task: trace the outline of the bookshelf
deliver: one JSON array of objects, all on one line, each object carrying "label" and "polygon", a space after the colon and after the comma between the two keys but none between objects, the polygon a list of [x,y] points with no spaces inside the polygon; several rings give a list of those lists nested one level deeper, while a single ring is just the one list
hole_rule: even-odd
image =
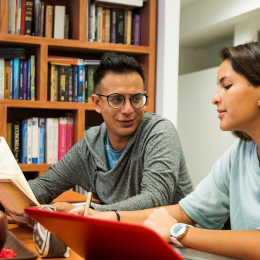
[{"label": "bookshelf", "polygon": [[[141,30],[141,46],[121,44],[90,42],[86,41],[86,0],[44,0],[46,5],[66,5],[66,13],[70,15],[70,39],[59,39],[40,37],[17,35],[11,35],[7,33],[8,29],[8,0],[0,0],[0,48],[21,47],[25,48],[26,58],[32,55],[36,56],[36,101],[18,100],[0,100],[0,136],[6,137],[7,127],[7,123],[17,120],[22,120],[31,117],[58,117],[68,112],[74,114],[74,143],[83,138],[86,126],[100,125],[103,121],[102,116],[95,112],[93,104],[89,103],[63,102],[52,102],[47,100],[48,65],[47,60],[48,55],[71,57],[76,57],[84,59],[101,59],[103,54],[110,51],[133,56],[143,65],[146,80],[145,88],[149,96],[145,111],[154,112],[155,96],[155,72],[156,38],[156,28],[157,0],[151,0],[145,1],[143,7],[136,9],[138,13],[142,15]],[[33,176],[41,175],[47,170],[50,165],[46,164],[20,164],[22,171]]]}]

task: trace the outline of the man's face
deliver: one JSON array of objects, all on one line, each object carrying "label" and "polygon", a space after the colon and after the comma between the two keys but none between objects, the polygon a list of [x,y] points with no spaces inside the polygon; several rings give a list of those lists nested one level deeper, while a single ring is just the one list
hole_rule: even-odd
[{"label": "man's face", "polygon": [[122,107],[115,109],[108,105],[107,98],[102,96],[92,95],[92,99],[94,103],[96,111],[102,115],[107,127],[108,134],[111,141],[111,137],[115,141],[128,140],[136,130],[140,124],[142,120],[144,113],[145,107],[139,108],[134,108],[131,104],[128,98],[135,94],[140,93],[144,93],[143,88],[143,81],[141,77],[138,73],[134,72],[133,73],[123,74],[118,74],[108,73],[101,81],[98,92],[97,94],[108,95],[115,93],[123,94],[126,97],[125,102]]}]

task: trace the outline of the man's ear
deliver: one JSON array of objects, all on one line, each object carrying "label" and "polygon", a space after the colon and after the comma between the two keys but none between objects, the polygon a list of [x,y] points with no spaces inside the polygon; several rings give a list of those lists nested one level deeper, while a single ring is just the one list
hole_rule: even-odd
[{"label": "man's ear", "polygon": [[96,111],[96,112],[101,114],[100,102],[99,98],[96,94],[92,94],[91,97],[92,101],[94,105],[94,107]]}]

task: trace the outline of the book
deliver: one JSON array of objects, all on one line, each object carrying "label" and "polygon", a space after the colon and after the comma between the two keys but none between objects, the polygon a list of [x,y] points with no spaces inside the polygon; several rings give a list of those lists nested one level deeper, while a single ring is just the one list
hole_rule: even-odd
[{"label": "book", "polygon": [[21,149],[20,151],[21,146],[20,133],[20,125],[18,121],[17,121],[12,124],[13,128],[13,135],[12,139],[13,137],[12,145],[13,143],[12,151],[14,155],[16,161],[19,162],[20,162],[21,156],[20,157],[21,153]]},{"label": "book", "polygon": [[117,9],[111,9],[111,15],[110,30],[110,42],[112,43],[116,43],[116,21],[117,13]]},{"label": "book", "polygon": [[24,61],[20,61],[19,66],[19,99],[21,100],[23,99],[23,95],[24,81]]},{"label": "book", "polygon": [[72,69],[73,68],[72,80],[73,96],[73,102],[78,102],[78,67],[77,65],[73,65]]},{"label": "book", "polygon": [[28,88],[28,61],[24,61],[23,72],[23,100],[27,100]]},{"label": "book", "polygon": [[8,34],[15,34],[15,20],[16,4],[16,0],[8,0]]},{"label": "book", "polygon": [[88,85],[88,103],[93,103],[91,97],[92,94],[94,94],[94,87],[93,76],[95,68],[95,66],[93,65],[89,65],[88,68],[88,77],[87,75],[88,79],[87,77]]},{"label": "book", "polygon": [[46,5],[46,9],[45,26],[45,37],[50,38],[52,38],[53,34],[53,6],[49,5]]},{"label": "book", "polygon": [[28,140],[28,119],[27,121],[26,119],[22,121],[22,128],[21,143],[22,141],[21,150],[21,163],[26,164],[27,164],[27,156]]},{"label": "book", "polygon": [[59,66],[59,72],[58,83],[59,81],[58,86],[58,101],[66,101],[66,82],[67,70],[67,66]]},{"label": "book", "polygon": [[26,6],[26,0],[22,0],[21,5],[21,24],[20,33],[21,35],[25,35],[25,22]]},{"label": "book", "polygon": [[84,101],[84,97],[83,99],[84,93],[84,89],[85,87],[83,83],[84,83],[83,80],[83,65],[79,65],[78,68],[78,101],[79,103],[83,103]]},{"label": "book", "polygon": [[68,152],[70,150],[74,143],[73,141],[74,139],[74,118],[72,117],[68,117],[67,120],[67,133],[66,148],[66,152]]},{"label": "book", "polygon": [[116,43],[120,44],[124,44],[124,27],[125,17],[124,19],[125,11],[123,9],[119,9],[117,10],[116,23]]},{"label": "book", "polygon": [[95,11],[95,7],[96,9],[95,5],[92,4],[91,6],[90,15],[90,37],[89,35],[90,39],[88,39],[92,42],[95,42],[95,27],[96,21],[95,14],[96,16]]},{"label": "book", "polygon": [[102,8],[102,42],[105,42],[105,35],[106,21],[106,8]]},{"label": "book", "polygon": [[134,45],[140,45],[140,41],[141,27],[141,15],[135,14],[135,20],[134,35]]},{"label": "book", "polygon": [[59,120],[58,118],[54,118],[53,121],[53,163],[57,163],[58,161],[58,157],[59,141]]},{"label": "book", "polygon": [[4,77],[5,75],[4,84],[4,99],[9,99],[10,91],[10,61],[6,61],[5,59]]},{"label": "book", "polygon": [[69,84],[68,91],[68,100],[69,102],[73,102],[73,88],[72,79],[73,81],[72,76],[73,72],[73,68],[71,67],[72,66],[68,67],[68,86]]},{"label": "book", "polygon": [[103,20],[103,7],[96,7],[98,8],[97,21],[97,42],[102,42],[102,36]]},{"label": "book", "polygon": [[16,161],[13,155],[4,138],[0,136],[0,203],[4,206],[6,210],[17,224],[27,226],[27,223],[23,219],[24,208],[28,206],[33,206],[40,205],[33,193],[19,166]]},{"label": "book", "polygon": [[88,66],[85,65],[84,68],[85,72],[84,70],[85,79],[85,83],[84,81],[85,87],[85,96],[84,100],[85,98],[85,103],[88,103]]},{"label": "book", "polygon": [[26,4],[25,19],[25,35],[27,35],[31,36],[32,34],[33,18],[34,1],[32,0],[26,0]]},{"label": "book", "polygon": [[59,117],[59,141],[58,156],[58,160],[59,160],[66,154],[67,150],[67,143],[66,145],[67,137],[67,117]]},{"label": "book", "polygon": [[124,44],[126,44],[127,30],[127,10],[124,10]]},{"label": "book", "polygon": [[45,2],[42,1],[40,6],[41,10],[41,14],[39,18],[40,21],[39,22],[40,27],[39,30],[39,36],[41,37],[45,36],[43,35],[44,27],[44,16],[45,6]]},{"label": "book", "polygon": [[4,59],[0,59],[0,99],[4,99],[4,94],[5,86],[4,88],[5,76],[5,61]]},{"label": "book", "polygon": [[53,38],[62,39],[64,39],[64,32],[65,14],[65,6],[61,6],[57,5],[54,8],[54,34]]},{"label": "book", "polygon": [[131,39],[132,23],[132,11],[127,11],[127,22],[126,31],[127,29],[126,34],[126,44],[131,45]]},{"label": "book", "polygon": [[65,15],[64,30],[64,39],[69,39],[69,15]]},{"label": "book", "polygon": [[32,164],[32,119],[30,118],[28,119],[27,120],[28,125],[27,130],[28,137],[27,142],[27,164]]},{"label": "book", "polygon": [[14,68],[13,75],[13,83],[14,81],[13,90],[13,98],[14,100],[18,100],[19,98],[19,59],[14,59],[14,63],[13,68]]},{"label": "book", "polygon": [[32,120],[32,162],[33,164],[37,164],[38,163],[39,151],[39,119],[37,117],[33,117]]},{"label": "book", "polygon": [[56,101],[58,100],[57,96],[58,92],[58,66],[53,64],[50,64],[50,69],[49,67],[50,75],[50,85],[49,83],[50,89],[50,101]]},{"label": "book", "polygon": [[46,156],[45,160],[47,164],[53,164],[53,147],[54,143],[53,134],[53,118],[46,118],[46,151]]},{"label": "book", "polygon": [[31,90],[30,93],[31,98],[29,99],[34,101],[35,99],[35,55],[31,55],[31,59],[30,66],[31,71],[30,90]]},{"label": "book", "polygon": [[105,20],[105,42],[108,43],[110,42],[110,9],[106,8],[105,13],[106,11]]},{"label": "book", "polygon": [[83,65],[99,65],[100,64],[100,60],[84,60]]},{"label": "book", "polygon": [[129,7],[127,6],[136,7],[142,7],[143,5],[143,0],[130,0],[132,1],[126,0],[93,0],[92,2],[96,4],[106,5],[109,4],[109,5],[113,4],[118,5],[122,5],[124,7]]},{"label": "book", "polygon": [[28,63],[28,74],[27,78],[28,82],[27,86],[28,84],[27,89],[27,100],[31,100],[31,61],[29,58]]},{"label": "book", "polygon": [[33,20],[34,26],[34,36],[39,36],[39,20],[40,0],[34,0],[34,16]]},{"label": "book", "polygon": [[45,118],[39,118],[39,136],[38,134],[39,138],[39,159],[38,163],[41,164],[45,163],[44,162],[44,157],[45,141]]},{"label": "book", "polygon": [[132,23],[131,38],[131,45],[134,45],[134,41],[135,31],[135,13],[136,12],[132,11]]},{"label": "book", "polygon": [[15,24],[16,26],[15,31],[17,35],[20,35],[21,18],[21,4],[22,0],[16,0],[16,24]]},{"label": "book", "polygon": [[7,123],[7,137],[6,141],[11,151],[13,145],[12,144],[12,136],[13,136],[12,132],[13,128],[12,127],[12,123]]},{"label": "book", "polygon": [[52,63],[50,64],[65,65],[83,65],[83,59],[67,57],[53,56],[48,56],[48,62]]},{"label": "book", "polygon": [[89,1],[91,2],[91,0],[90,0],[86,0],[86,41],[88,41],[89,35]]},{"label": "book", "polygon": [[13,78],[14,70],[14,65],[13,67],[14,63],[14,61],[12,58],[10,61],[10,82],[9,95],[9,99],[12,100],[13,98],[13,90],[14,82]]}]

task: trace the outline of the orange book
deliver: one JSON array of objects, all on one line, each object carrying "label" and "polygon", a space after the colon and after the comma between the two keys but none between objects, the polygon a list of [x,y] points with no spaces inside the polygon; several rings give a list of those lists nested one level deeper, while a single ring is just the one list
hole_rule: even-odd
[{"label": "orange book", "polygon": [[62,64],[67,65],[65,64],[72,65],[83,65],[83,59],[74,58],[68,57],[52,56],[48,56],[48,62],[59,64],[61,65]]},{"label": "orange book", "polygon": [[106,20],[106,8],[103,8],[103,15],[102,24],[103,22],[102,27],[102,42],[105,42],[105,34]]},{"label": "orange book", "polygon": [[46,10],[45,27],[45,37],[50,38],[52,38],[53,32],[53,6],[48,5],[46,6]]},{"label": "orange book", "polygon": [[9,99],[10,83],[10,61],[5,60],[4,77],[5,77],[4,80],[4,99]]}]

